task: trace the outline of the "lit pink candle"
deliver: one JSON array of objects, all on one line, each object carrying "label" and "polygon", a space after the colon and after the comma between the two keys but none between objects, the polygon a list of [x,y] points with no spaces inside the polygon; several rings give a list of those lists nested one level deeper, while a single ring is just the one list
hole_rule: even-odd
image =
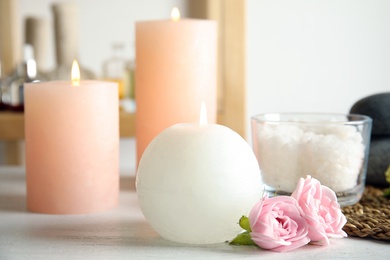
[{"label": "lit pink candle", "polygon": [[197,122],[199,115],[199,107],[204,100],[208,108],[209,123],[216,123],[216,69],[217,47],[217,25],[215,21],[205,20],[171,18],[173,19],[168,20],[136,22],[136,97],[137,106],[136,119],[137,161],[139,161],[146,147],[155,136],[167,127],[180,122]]},{"label": "lit pink candle", "polygon": [[96,81],[80,81],[77,87],[77,82],[56,81],[52,82],[33,83],[25,84],[25,118],[26,154],[27,206],[30,211],[52,214],[76,214],[91,213],[105,210],[116,206],[118,202],[119,184],[119,138],[118,89],[115,83]]}]

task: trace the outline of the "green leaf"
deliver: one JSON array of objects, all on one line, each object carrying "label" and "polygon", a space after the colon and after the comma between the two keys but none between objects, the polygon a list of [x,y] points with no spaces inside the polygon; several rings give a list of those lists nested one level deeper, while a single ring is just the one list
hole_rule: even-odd
[{"label": "green leaf", "polygon": [[388,198],[390,198],[390,188],[386,189],[384,192],[384,196]]},{"label": "green leaf", "polygon": [[245,232],[241,233],[228,244],[232,245],[256,245],[251,238],[250,233],[247,231],[243,231]]},{"label": "green leaf", "polygon": [[242,216],[239,221],[239,223],[240,227],[241,227],[248,232],[251,232],[250,224],[249,222],[249,218],[245,216]]},{"label": "green leaf", "polygon": [[390,183],[390,164],[389,166],[385,173],[386,179],[387,182]]}]

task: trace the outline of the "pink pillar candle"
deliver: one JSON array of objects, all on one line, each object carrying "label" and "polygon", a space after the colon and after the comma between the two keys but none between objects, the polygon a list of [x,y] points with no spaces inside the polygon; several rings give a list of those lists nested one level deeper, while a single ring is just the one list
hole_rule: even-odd
[{"label": "pink pillar candle", "polygon": [[25,119],[26,153],[27,206],[30,211],[52,214],[80,214],[97,212],[106,210],[116,206],[118,202],[119,184],[119,132],[118,89],[115,83],[96,81],[81,81],[79,86],[72,86],[71,82],[59,81],[34,83],[25,84]]},{"label": "pink pillar candle", "polygon": [[136,22],[136,100],[137,104],[136,123],[137,157],[138,162],[143,152],[152,139],[165,128],[180,122],[196,122],[199,117],[199,109],[203,100],[207,105],[209,122],[216,123],[216,89],[217,25],[215,21],[190,19],[183,19],[178,21],[168,20]]}]

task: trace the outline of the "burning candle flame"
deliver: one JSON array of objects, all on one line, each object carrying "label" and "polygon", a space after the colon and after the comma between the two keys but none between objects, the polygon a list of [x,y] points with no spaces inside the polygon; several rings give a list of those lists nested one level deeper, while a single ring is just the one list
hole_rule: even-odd
[{"label": "burning candle flame", "polygon": [[80,84],[80,71],[79,66],[76,60],[74,60],[72,64],[71,75],[71,79],[73,87],[74,86],[79,86]]},{"label": "burning candle flame", "polygon": [[202,102],[201,106],[200,115],[200,119],[199,123],[201,127],[203,127],[207,126],[208,122],[207,118],[207,114],[205,102]]},{"label": "burning candle flame", "polygon": [[178,8],[176,7],[174,7],[171,12],[171,17],[172,21],[176,21],[175,22],[180,20],[180,13]]}]

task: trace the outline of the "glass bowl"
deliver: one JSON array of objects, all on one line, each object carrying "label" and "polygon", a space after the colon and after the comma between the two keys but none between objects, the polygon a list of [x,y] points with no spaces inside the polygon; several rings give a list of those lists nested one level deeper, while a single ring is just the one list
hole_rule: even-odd
[{"label": "glass bowl", "polygon": [[270,196],[277,195],[290,195],[294,190],[300,177],[304,178],[308,175],[319,180],[323,184],[335,191],[340,205],[351,205],[359,201],[364,191],[369,149],[372,119],[366,116],[354,114],[299,113],[270,113],[256,115],[251,118],[253,149],[259,164],[266,191]]}]

